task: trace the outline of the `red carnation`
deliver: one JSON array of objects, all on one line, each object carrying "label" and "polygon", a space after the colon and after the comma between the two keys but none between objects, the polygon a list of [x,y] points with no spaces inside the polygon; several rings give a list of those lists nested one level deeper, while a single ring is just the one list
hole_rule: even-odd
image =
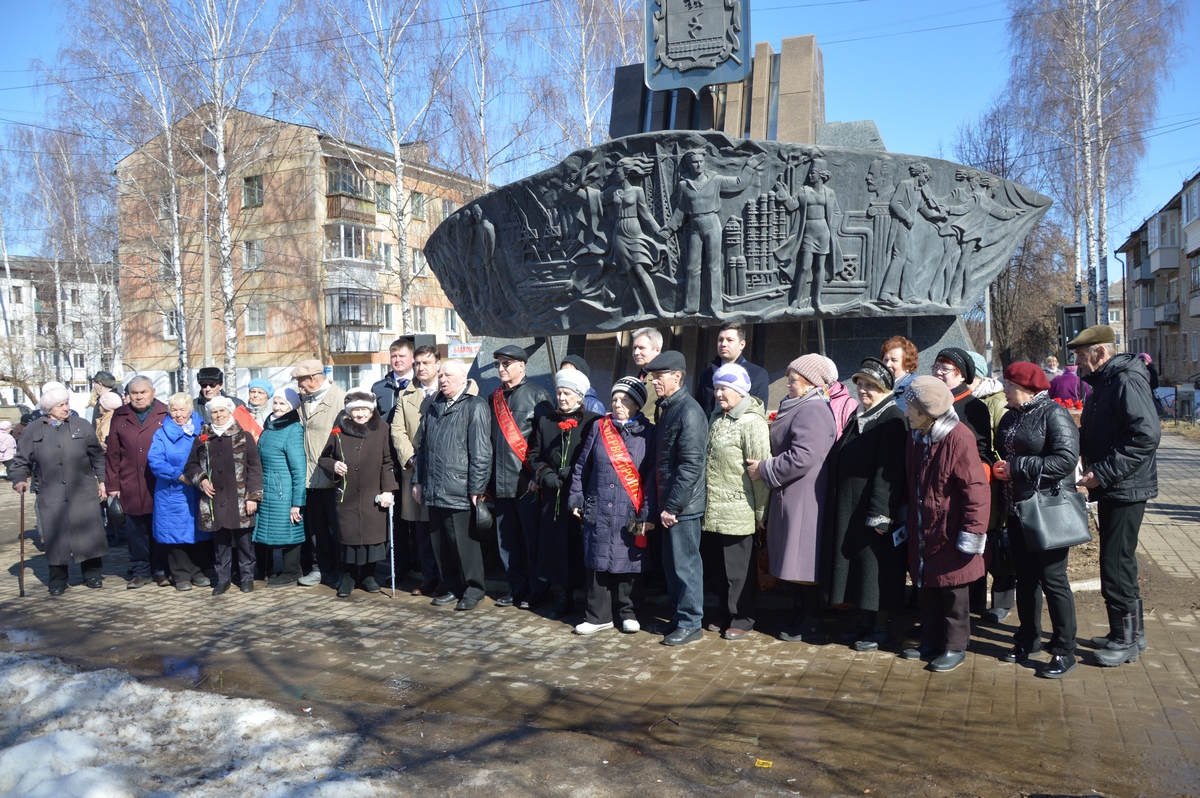
[{"label": "red carnation", "polygon": [[202,444],[203,443],[208,441],[209,437],[207,434],[202,434],[199,436],[199,440]]},{"label": "red carnation", "polygon": [[578,426],[578,421],[572,417],[558,423],[559,428],[564,431],[568,431]]},{"label": "red carnation", "polygon": [[331,434],[339,434],[342,432],[341,431],[340,427],[335,427],[331,430]]},{"label": "red carnation", "polygon": [[776,411],[772,411],[768,416],[768,421],[772,421],[772,422],[776,419],[777,413]]}]

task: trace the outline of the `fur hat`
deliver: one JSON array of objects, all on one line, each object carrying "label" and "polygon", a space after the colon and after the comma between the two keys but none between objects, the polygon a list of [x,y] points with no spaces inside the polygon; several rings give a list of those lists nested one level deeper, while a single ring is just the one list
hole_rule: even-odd
[{"label": "fur hat", "polygon": [[44,387],[39,399],[39,406],[41,410],[48,413],[51,409],[60,404],[69,400],[70,394],[68,390],[58,384],[47,389]]},{"label": "fur hat", "polygon": [[377,399],[374,393],[368,389],[360,388],[353,388],[346,393],[344,399],[344,405],[346,412],[356,408],[366,408],[371,410],[375,410],[377,406]]},{"label": "fur hat", "polygon": [[585,373],[577,369],[560,369],[555,376],[555,387],[576,392],[581,398],[585,396],[591,387],[590,381]]},{"label": "fur hat", "polygon": [[818,354],[807,354],[792,360],[786,371],[795,373],[803,377],[815,386],[823,387],[829,384],[827,380],[829,368],[825,358]]},{"label": "fur hat", "polygon": [[722,365],[713,375],[713,384],[714,388],[722,386],[734,390],[744,397],[750,394],[751,383],[748,373],[745,368],[735,363]]},{"label": "fur hat", "polygon": [[613,397],[620,393],[625,393],[636,402],[639,408],[644,407],[648,397],[648,392],[643,382],[635,377],[627,376],[616,381],[613,386],[611,392]]},{"label": "fur hat", "polygon": [[936,419],[944,415],[953,406],[953,397],[949,388],[940,380],[933,376],[917,376],[910,384],[905,394],[905,401],[927,415]]}]

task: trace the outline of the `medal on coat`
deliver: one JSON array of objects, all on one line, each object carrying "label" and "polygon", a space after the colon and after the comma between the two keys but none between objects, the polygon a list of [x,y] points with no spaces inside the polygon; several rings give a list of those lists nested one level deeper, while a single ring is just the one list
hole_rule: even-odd
[{"label": "medal on coat", "polygon": [[610,460],[622,484],[633,504],[636,513],[640,514],[644,499],[640,475],[619,432],[609,417],[603,417],[599,423],[600,436]]}]

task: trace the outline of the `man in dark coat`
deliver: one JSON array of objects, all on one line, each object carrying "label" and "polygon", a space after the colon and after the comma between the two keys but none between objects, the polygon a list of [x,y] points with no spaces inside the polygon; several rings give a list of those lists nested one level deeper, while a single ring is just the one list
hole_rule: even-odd
[{"label": "man in dark coat", "polygon": [[1097,662],[1108,667],[1136,661],[1146,647],[1136,554],[1137,540],[1147,501],[1158,495],[1156,460],[1161,431],[1150,388],[1150,376],[1143,361],[1134,355],[1116,353],[1114,330],[1105,324],[1085,329],[1067,345],[1074,351],[1081,375],[1093,390],[1085,402],[1081,420],[1080,451],[1085,472],[1079,485],[1087,489],[1091,500],[1098,501],[1101,592],[1108,610],[1109,635],[1091,640],[1102,649],[1097,652]]},{"label": "man in dark coat", "polygon": [[742,324],[726,323],[720,329],[717,339],[717,356],[701,374],[696,384],[695,397],[706,414],[711,416],[716,406],[713,383],[714,372],[723,365],[737,364],[746,370],[751,380],[750,395],[761,400],[764,407],[768,407],[770,379],[766,370],[748,361],[743,355],[747,343],[744,328]]},{"label": "man in dark coat", "polygon": [[108,551],[105,529],[96,497],[105,498],[104,452],[90,424],[72,413],[68,405],[69,393],[65,388],[57,386],[43,391],[39,404],[44,415],[30,422],[18,441],[18,450],[8,473],[14,489],[19,493],[26,492],[35,473],[38,485],[37,510],[49,572],[49,593],[60,596],[67,588],[68,566],[71,561],[80,563],[85,584],[90,588],[102,588],[101,559]]},{"label": "man in dark coat", "polygon": [[484,596],[484,568],[480,543],[470,535],[471,515],[486,492],[493,465],[490,418],[486,400],[468,393],[466,366],[458,361],[446,361],[441,366],[439,380],[440,394],[425,407],[412,477],[414,499],[428,508],[431,539],[441,575],[449,590],[432,601],[436,607],[457,602],[456,611],[475,610]]},{"label": "man in dark coat", "polygon": [[206,404],[212,399],[218,396],[225,396],[234,403],[235,408],[244,406],[244,402],[238,398],[228,396],[223,391],[223,373],[221,369],[214,367],[202,367],[197,374],[197,382],[199,386],[199,395],[195,402],[195,410],[201,414],[206,424],[211,422],[211,417]]},{"label": "man in dark coat", "polygon": [[153,492],[155,479],[148,466],[148,455],[153,437],[169,413],[166,405],[155,398],[155,391],[149,379],[143,376],[136,376],[126,385],[131,401],[114,411],[106,446],[106,485],[110,496],[119,496],[126,520],[125,524],[132,576],[126,588],[137,589],[151,582],[151,576],[161,586],[169,584],[165,547],[154,545],[152,535]]},{"label": "man in dark coat", "polygon": [[659,415],[657,429],[656,482],[660,520],[664,528],[663,557],[669,596],[675,608],[672,627],[662,642],[667,645],[683,645],[702,638],[703,599],[703,569],[700,551],[702,519],[706,503],[706,480],[705,476],[708,430],[708,418],[697,402],[682,388],[687,365],[684,356],[678,351],[669,350],[662,353],[646,366],[657,394]]},{"label": "man in dark coat", "polygon": [[506,345],[493,353],[501,384],[488,400],[492,410],[491,441],[494,457],[492,493],[495,499],[495,519],[499,548],[510,588],[509,592],[495,603],[503,607],[516,605],[522,608],[534,608],[545,602],[549,585],[535,578],[538,551],[540,508],[536,487],[530,488],[531,474],[527,448],[533,443],[533,416],[539,405],[551,402],[546,389],[526,380],[527,353],[520,346]]}]

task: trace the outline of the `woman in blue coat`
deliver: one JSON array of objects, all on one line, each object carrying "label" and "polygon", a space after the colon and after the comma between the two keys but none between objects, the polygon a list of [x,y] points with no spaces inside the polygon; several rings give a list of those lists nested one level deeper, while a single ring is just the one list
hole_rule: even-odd
[{"label": "woman in blue coat", "polygon": [[[636,614],[641,595],[646,532],[653,527],[654,507],[655,428],[640,411],[648,396],[644,385],[633,377],[619,379],[612,389],[613,412],[593,424],[572,473],[569,508],[582,522],[587,589],[585,621],[574,628],[577,634],[586,635],[614,627],[614,600],[622,632],[633,633],[641,629]],[[634,495],[641,501],[635,505]]]},{"label": "woman in blue coat", "polygon": [[253,543],[282,549],[283,572],[268,579],[268,587],[296,586],[301,576],[301,545],[305,537],[302,509],[306,502],[307,461],[304,446],[304,431],[298,415],[299,396],[292,388],[282,387],[275,391],[272,400],[272,413],[266,420],[258,445],[263,472],[263,498],[257,512]]},{"label": "woman in blue coat", "polygon": [[192,398],[187,393],[176,393],[168,399],[169,416],[153,436],[148,455],[149,468],[156,478],[154,492],[153,535],[156,542],[168,547],[167,561],[176,589],[182,591],[211,585],[197,562],[208,562],[208,557],[199,544],[204,543],[211,547],[211,534],[197,528],[199,491],[183,480],[182,475],[196,436],[201,432],[202,418],[194,411]]}]

